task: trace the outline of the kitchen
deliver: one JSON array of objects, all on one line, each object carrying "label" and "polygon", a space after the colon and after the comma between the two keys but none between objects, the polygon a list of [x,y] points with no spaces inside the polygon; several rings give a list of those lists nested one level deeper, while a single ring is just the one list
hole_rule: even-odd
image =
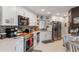
[{"label": "kitchen", "polygon": [[[70,34],[74,35],[78,33],[75,33],[73,29],[76,27],[77,28],[78,28],[78,24],[74,26],[73,20],[71,18],[69,21],[69,18],[78,17],[79,15],[77,14],[78,12],[77,10],[79,8],[79,6],[76,10],[76,8],[75,6],[64,6],[66,7],[62,6],[36,6],[38,7],[34,6],[1,6],[0,9],[0,51],[3,52],[29,52],[27,51],[34,52],[67,52],[65,51],[66,49],[69,45],[67,46],[65,46],[63,42],[65,40],[63,39],[65,34]],[[74,15],[75,13],[77,15],[75,17]],[[77,22],[78,22],[77,18],[75,18]],[[74,9],[74,11],[73,13],[72,10]],[[50,46],[48,45],[49,43],[50,45]],[[70,16],[72,16],[73,14],[73,17]],[[75,12],[75,11],[77,11],[77,12]],[[45,13],[46,12],[48,13]],[[56,47],[57,46],[59,47]],[[44,49],[46,50],[43,50]],[[57,50],[58,49],[60,50]]]}]

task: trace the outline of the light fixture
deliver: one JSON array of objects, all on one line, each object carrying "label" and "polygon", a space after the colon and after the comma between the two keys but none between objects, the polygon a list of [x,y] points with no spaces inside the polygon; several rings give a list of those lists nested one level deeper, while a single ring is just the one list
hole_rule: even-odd
[{"label": "light fixture", "polygon": [[51,14],[52,13],[48,11],[47,14]]},{"label": "light fixture", "polygon": [[46,11],[44,10],[46,9],[41,9],[42,12]]}]

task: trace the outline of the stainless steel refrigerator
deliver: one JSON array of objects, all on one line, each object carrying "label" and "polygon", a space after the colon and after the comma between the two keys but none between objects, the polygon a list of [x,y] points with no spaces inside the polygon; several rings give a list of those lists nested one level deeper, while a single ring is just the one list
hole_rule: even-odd
[{"label": "stainless steel refrigerator", "polygon": [[57,21],[53,21],[52,24],[52,40],[56,41],[54,40],[60,40],[61,38],[61,22]]}]

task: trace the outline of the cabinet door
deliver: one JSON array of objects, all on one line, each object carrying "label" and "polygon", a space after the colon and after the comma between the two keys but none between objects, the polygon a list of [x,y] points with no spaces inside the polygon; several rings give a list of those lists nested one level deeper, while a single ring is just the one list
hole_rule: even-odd
[{"label": "cabinet door", "polygon": [[44,41],[47,40],[47,33],[42,31],[41,33],[40,31],[40,41]]},{"label": "cabinet door", "polygon": [[37,32],[36,34],[35,32],[33,37],[34,39],[33,44],[34,42],[33,46],[35,47],[37,44],[37,34],[36,36]]},{"label": "cabinet door", "polygon": [[20,7],[17,7],[17,14],[23,16],[24,16],[24,10],[23,12],[24,9]]},{"label": "cabinet door", "polygon": [[52,32],[46,31],[44,34],[44,40],[51,40],[52,36],[51,37]]},{"label": "cabinet door", "polygon": [[46,34],[47,40],[51,40],[52,38],[52,32],[50,31],[49,30]]},{"label": "cabinet door", "polygon": [[40,40],[41,42],[44,41],[44,32],[40,32]]},{"label": "cabinet door", "polygon": [[32,25],[33,26],[37,26],[37,19],[35,15],[31,15],[29,18],[30,24],[29,22],[30,27]]},{"label": "cabinet door", "polygon": [[45,21],[40,21],[39,25],[40,29],[46,29],[46,25]]},{"label": "cabinet door", "polygon": [[16,7],[10,6],[4,6],[2,9],[3,13],[2,14],[2,25],[14,25],[12,26],[17,25],[18,25],[18,20],[17,16]]},{"label": "cabinet door", "polygon": [[24,52],[24,46],[25,48],[24,43],[24,42],[23,38],[20,38],[16,40],[16,50],[15,48],[16,52]]},{"label": "cabinet door", "polygon": [[40,39],[41,41],[52,40],[52,32],[50,31],[51,32],[44,31],[46,32],[40,32]]}]

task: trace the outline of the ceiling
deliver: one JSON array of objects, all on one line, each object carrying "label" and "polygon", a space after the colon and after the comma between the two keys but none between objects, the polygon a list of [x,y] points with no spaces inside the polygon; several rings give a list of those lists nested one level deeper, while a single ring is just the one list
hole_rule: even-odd
[{"label": "ceiling", "polygon": [[[38,15],[40,15],[49,16],[58,14],[61,15],[67,14],[67,12],[72,8],[77,6],[24,6],[24,8],[26,8],[35,13]],[[45,9],[45,11],[41,11],[41,9]],[[47,12],[50,12],[50,14],[47,14]]]}]

